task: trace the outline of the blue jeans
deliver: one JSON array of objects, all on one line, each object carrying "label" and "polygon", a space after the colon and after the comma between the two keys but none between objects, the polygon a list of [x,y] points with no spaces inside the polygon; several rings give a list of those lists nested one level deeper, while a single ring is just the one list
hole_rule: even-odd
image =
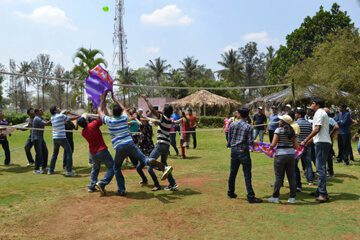
[{"label": "blue jeans", "polygon": [[30,135],[27,140],[24,148],[28,162],[29,163],[34,163],[34,161],[33,157],[31,153],[31,149],[33,146],[34,145],[32,141],[31,140],[31,135]]},{"label": "blue jeans", "polygon": [[59,151],[60,146],[63,147],[66,161],[66,170],[67,172],[71,172],[72,170],[72,162],[73,164],[72,155],[72,151],[69,143],[67,139],[65,138],[61,139],[53,139],[53,153],[50,164],[50,170],[52,173],[55,169],[55,167]]},{"label": "blue jeans", "polygon": [[237,148],[232,148],[231,151],[231,158],[230,173],[228,181],[228,195],[233,194],[235,191],[235,182],[238,171],[241,163],[243,167],[243,173],[244,175],[247,192],[247,199],[250,200],[254,198],[255,194],[252,187],[252,181],[251,183],[252,175],[251,173],[252,165],[249,151],[247,150],[244,151]]},{"label": "blue jeans", "polygon": [[317,192],[323,196],[327,196],[328,194],[326,188],[326,162],[328,158],[330,151],[331,143],[320,142],[315,144],[316,160],[316,166],[318,174],[318,187]]},{"label": "blue jeans", "polygon": [[[167,144],[161,143],[158,143],[155,147],[153,151],[151,152],[150,157],[152,159],[156,159],[160,157],[161,155],[161,163],[163,163],[166,167],[167,165],[167,159],[169,151],[169,147],[171,147]],[[152,166],[148,166],[148,171],[154,183],[154,186],[159,187],[160,187],[160,185],[156,175],[154,171]],[[170,172],[168,179],[169,185],[173,186],[177,183]]]},{"label": "blue jeans", "polygon": [[139,161],[139,164],[143,164],[143,166],[148,165],[151,159],[147,158],[139,149],[133,142],[130,143],[125,145],[121,145],[116,148],[114,167],[115,176],[117,181],[118,188],[118,192],[125,192],[126,188],[125,187],[125,181],[124,177],[122,173],[121,167],[126,157],[129,157],[135,159]]},{"label": "blue jeans", "polygon": [[258,135],[259,137],[260,142],[263,142],[264,132],[264,130],[260,130],[255,128],[253,132],[253,136],[255,141]]},{"label": "blue jeans", "polygon": [[360,155],[360,138],[357,146],[357,150]]},{"label": "blue jeans", "polygon": [[98,176],[100,171],[101,163],[102,163],[106,166],[107,170],[106,174],[105,175],[100,182],[106,185],[108,185],[111,181],[114,175],[114,162],[112,157],[108,149],[106,149],[99,152],[94,155],[90,155],[91,160],[92,158],[93,165],[90,176],[90,183],[89,187],[90,189],[94,189],[96,184],[98,180]]},{"label": "blue jeans", "polygon": [[314,178],[314,173],[312,167],[312,154],[311,149],[310,147],[306,147],[301,157],[301,158],[305,164],[306,173],[306,177],[308,182],[313,182]]}]

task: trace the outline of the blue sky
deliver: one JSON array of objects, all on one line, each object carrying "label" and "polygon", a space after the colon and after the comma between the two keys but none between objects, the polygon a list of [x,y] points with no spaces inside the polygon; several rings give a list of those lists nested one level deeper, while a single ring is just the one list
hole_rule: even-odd
[{"label": "blue sky", "polygon": [[[200,63],[215,70],[219,69],[217,62],[224,50],[240,47],[250,41],[258,42],[260,50],[264,50],[266,46],[272,45],[277,49],[280,44],[285,44],[285,37],[301,24],[305,17],[314,15],[321,5],[329,10],[334,1],[324,0],[246,0],[135,0],[125,0],[125,30],[127,35],[128,45],[127,54],[130,68],[136,68],[144,66],[149,60],[158,57],[165,59],[174,67],[179,67],[179,61],[187,56],[195,56]],[[111,70],[113,47],[112,42],[114,10],[115,0],[0,0],[0,24],[2,31],[0,42],[1,49],[0,62],[7,66],[10,57],[18,62],[33,59],[40,53],[50,53],[53,61],[62,65],[69,70],[73,65],[72,58],[76,50],[81,46],[101,49],[110,65]],[[355,23],[356,27],[360,27],[360,4],[358,0],[337,1],[343,10],[347,11]],[[109,6],[110,12],[103,12],[103,6]]]}]

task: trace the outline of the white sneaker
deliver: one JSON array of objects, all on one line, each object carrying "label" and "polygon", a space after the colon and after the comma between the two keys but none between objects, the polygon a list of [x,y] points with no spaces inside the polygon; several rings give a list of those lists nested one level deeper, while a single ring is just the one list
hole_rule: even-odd
[{"label": "white sneaker", "polygon": [[67,177],[74,177],[77,175],[72,171],[70,172],[66,172],[65,175]]},{"label": "white sneaker", "polygon": [[279,203],[279,198],[270,197],[268,200],[269,203]]},{"label": "white sneaker", "polygon": [[166,166],[162,176],[161,179],[162,181],[168,178],[168,175],[172,172],[173,168],[170,166]]},{"label": "white sneaker", "polygon": [[289,198],[288,201],[288,203],[295,204],[295,198]]},{"label": "white sneaker", "polygon": [[27,163],[27,167],[33,166],[35,164],[33,163]]},{"label": "white sneaker", "polygon": [[33,173],[36,174],[42,174],[45,172],[42,170],[34,170]]}]

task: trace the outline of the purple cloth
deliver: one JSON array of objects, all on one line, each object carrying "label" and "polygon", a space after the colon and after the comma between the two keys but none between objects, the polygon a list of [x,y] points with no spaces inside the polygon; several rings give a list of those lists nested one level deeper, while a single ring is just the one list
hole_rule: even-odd
[{"label": "purple cloth", "polygon": [[107,91],[112,91],[113,89],[113,80],[106,70],[104,69],[99,65],[98,64],[95,68],[89,71],[89,77],[87,78],[85,83],[86,85],[85,89],[87,94],[90,98],[92,101],[95,108],[99,106],[100,102],[100,96]]},{"label": "purple cloth", "polygon": [[[276,146],[274,149],[270,149],[270,143],[255,142],[253,146],[250,147],[250,150],[255,151],[261,153],[265,153],[268,157],[273,158],[275,157],[276,150]],[[303,153],[304,152],[304,148],[303,146],[299,146],[299,147],[295,152],[295,158],[299,158]]]}]

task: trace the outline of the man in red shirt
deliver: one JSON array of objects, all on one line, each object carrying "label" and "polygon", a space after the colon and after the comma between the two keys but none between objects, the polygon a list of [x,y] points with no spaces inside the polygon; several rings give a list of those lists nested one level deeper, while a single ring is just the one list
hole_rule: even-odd
[{"label": "man in red shirt", "polygon": [[[88,187],[88,191],[92,192],[96,191],[95,186],[99,189],[102,195],[106,195],[105,186],[110,183],[114,175],[114,167],[113,169],[114,162],[112,157],[104,141],[102,134],[100,130],[102,123],[101,119],[99,118],[90,122],[88,120],[86,117],[80,117],[77,122],[77,125],[83,128],[81,133],[83,137],[87,140],[89,144],[90,158],[93,163],[92,170],[90,176],[90,183]],[[102,180],[98,181],[98,177],[100,169],[101,163],[104,163],[108,170]]]},{"label": "man in red shirt", "polygon": [[193,147],[195,150],[197,146],[196,135],[196,124],[197,120],[196,116],[193,115],[192,110],[193,109],[188,109],[188,115],[187,117],[189,121],[189,127],[190,135],[192,136],[193,140]]}]

